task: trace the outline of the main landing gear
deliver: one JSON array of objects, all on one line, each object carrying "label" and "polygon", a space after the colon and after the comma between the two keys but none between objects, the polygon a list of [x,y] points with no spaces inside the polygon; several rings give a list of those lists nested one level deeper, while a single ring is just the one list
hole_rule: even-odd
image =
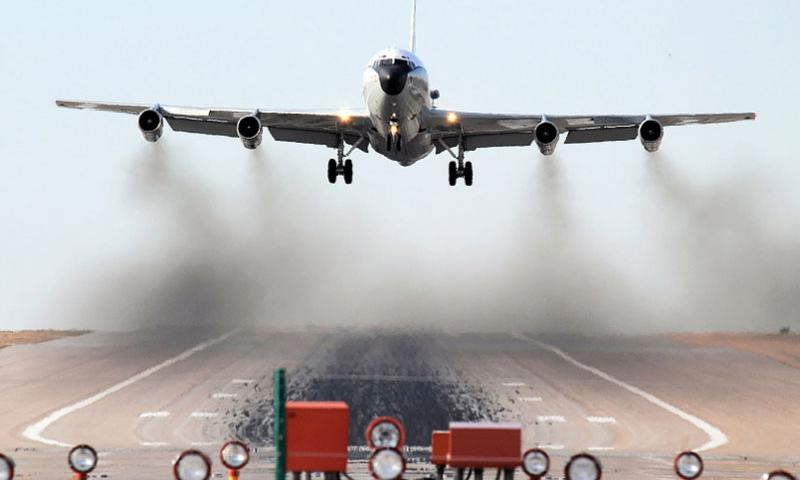
[{"label": "main landing gear", "polygon": [[463,142],[459,142],[458,151],[458,155],[454,154],[450,148],[446,147],[447,151],[457,160],[453,161],[450,161],[448,167],[448,181],[450,186],[455,186],[458,178],[464,178],[464,182],[466,186],[472,186],[473,182],[473,169],[472,162],[464,161],[464,153]]},{"label": "main landing gear", "polygon": [[339,143],[337,149],[337,159],[331,159],[328,161],[327,172],[328,183],[335,184],[338,176],[342,175],[346,184],[351,184],[353,180],[353,162],[349,158],[345,160],[355,149],[359,147],[364,140],[364,136],[358,139],[345,154],[344,149],[344,138],[340,137]]}]

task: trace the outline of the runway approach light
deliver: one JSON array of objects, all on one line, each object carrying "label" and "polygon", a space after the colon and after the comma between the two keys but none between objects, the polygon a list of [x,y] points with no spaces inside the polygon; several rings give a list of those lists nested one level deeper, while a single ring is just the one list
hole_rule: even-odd
[{"label": "runway approach light", "polygon": [[400,478],[404,472],[406,467],[405,459],[397,448],[380,448],[374,451],[371,455],[368,463],[370,472],[375,479],[380,480],[394,480]]},{"label": "runway approach light", "polygon": [[15,470],[15,464],[12,459],[0,453],[0,480],[12,480],[14,476]]},{"label": "runway approach light", "polygon": [[404,429],[400,421],[392,417],[382,416],[374,419],[367,427],[367,440],[368,444],[372,449],[387,448],[391,448],[400,449],[403,445],[405,438],[405,434]]},{"label": "runway approach light", "polygon": [[702,475],[704,466],[702,458],[696,452],[686,451],[676,455],[674,462],[674,469],[676,474],[681,478],[685,480],[694,480],[698,478]]},{"label": "runway approach light", "polygon": [[211,475],[211,460],[207,455],[197,450],[191,449],[182,452],[173,463],[173,475],[176,480],[208,480]]},{"label": "runway approach light", "polygon": [[588,454],[582,453],[572,456],[565,467],[565,476],[566,480],[600,480],[602,476],[602,468],[597,458]]},{"label": "runway approach light", "polygon": [[242,442],[233,440],[224,444],[220,450],[220,459],[223,465],[229,469],[229,478],[234,479],[238,478],[238,472],[248,464],[250,457],[249,448]]},{"label": "runway approach light", "polygon": [[537,448],[526,450],[522,457],[522,468],[527,475],[532,479],[540,479],[546,475],[550,466],[550,459],[548,454],[544,450]]},{"label": "runway approach light", "polygon": [[764,476],[766,480],[797,480],[795,476],[788,472],[784,470],[775,470]]},{"label": "runway approach light", "polygon": [[71,470],[76,473],[76,478],[85,478],[90,472],[94,470],[97,465],[98,458],[96,450],[90,446],[85,444],[74,446],[69,452],[68,457],[68,463]]}]

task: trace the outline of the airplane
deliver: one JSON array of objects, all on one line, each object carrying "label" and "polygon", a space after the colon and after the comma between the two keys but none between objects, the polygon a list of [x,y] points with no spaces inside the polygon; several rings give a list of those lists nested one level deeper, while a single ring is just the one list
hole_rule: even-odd
[{"label": "airplane", "polygon": [[529,115],[480,113],[441,109],[435,105],[440,91],[431,89],[427,70],[415,53],[416,35],[416,0],[412,0],[412,10],[409,49],[388,48],[377,53],[370,60],[363,74],[362,87],[366,109],[362,111],[315,112],[168,106],[148,104],[105,103],[63,100],[55,101],[58,107],[89,109],[138,115],[138,126],[146,141],[155,142],[162,136],[165,120],[174,131],[233,137],[238,137],[246,149],[255,149],[261,144],[264,128],[277,141],[322,145],[337,150],[337,158],[328,161],[327,178],[332,185],[341,175],[347,185],[353,182],[353,163],[349,157],[357,149],[367,153],[369,148],[403,166],[412,165],[435,150],[436,154],[447,152],[453,159],[448,166],[448,184],[454,186],[460,177],[468,187],[473,184],[473,163],[465,160],[465,152],[492,147],[528,146],[535,143],[543,155],[552,155],[562,134],[566,133],[565,144],[634,140],[638,137],[645,150],[652,153],[659,149],[664,133],[664,127],[692,124],[707,124],[754,120],[757,116],[754,112],[732,113],[651,115],[560,115],[538,114]]}]

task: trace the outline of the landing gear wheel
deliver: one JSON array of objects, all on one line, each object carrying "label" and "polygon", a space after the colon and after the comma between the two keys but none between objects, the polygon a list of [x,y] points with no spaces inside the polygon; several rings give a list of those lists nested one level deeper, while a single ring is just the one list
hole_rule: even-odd
[{"label": "landing gear wheel", "polygon": [[448,177],[449,185],[451,186],[455,186],[457,177],[457,172],[456,163],[455,161],[451,161],[449,162],[448,173]]},{"label": "landing gear wheel", "polygon": [[464,177],[465,185],[468,186],[472,186],[473,182],[473,167],[471,162],[466,162],[464,168]]},{"label": "landing gear wheel", "polygon": [[330,159],[328,163],[327,174],[328,179],[330,184],[335,184],[337,176],[337,165],[335,159]]},{"label": "landing gear wheel", "polygon": [[348,159],[347,159],[344,164],[344,180],[347,185],[351,184],[353,179],[353,165],[352,160]]}]

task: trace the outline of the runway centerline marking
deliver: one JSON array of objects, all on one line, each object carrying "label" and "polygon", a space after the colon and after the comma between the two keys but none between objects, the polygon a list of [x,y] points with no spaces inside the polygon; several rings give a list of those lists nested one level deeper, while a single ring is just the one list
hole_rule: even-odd
[{"label": "runway centerline marking", "polygon": [[588,447],[587,450],[590,451],[611,451],[615,450],[615,447],[611,446],[595,446],[591,447]]},{"label": "runway centerline marking", "polygon": [[694,450],[698,452],[708,451],[727,444],[729,440],[726,434],[716,427],[701,419],[639,388],[618,379],[596,368],[582,363],[555,346],[536,340],[524,334],[514,334],[515,337],[526,340],[553,353],[577,367],[593,374],[628,391],[669,412],[691,424],[705,433],[709,437],[709,441]]},{"label": "runway centerline marking", "polygon": [[523,382],[503,382],[502,385],[506,387],[520,387],[525,386],[525,383]]},{"label": "runway centerline marking", "polygon": [[47,445],[63,447],[71,447],[72,445],[42,436],[44,431],[55,422],[66,416],[91,405],[123,389],[148,377],[161,370],[190,357],[195,354],[221,342],[227,339],[239,329],[235,329],[224,334],[201,343],[161,363],[140,372],[127,379],[116,384],[96,394],[52,412],[40,420],[26,427],[23,432],[23,436],[27,439]]},{"label": "runway centerline marking", "polygon": [[613,424],[617,423],[615,418],[610,416],[588,416],[587,419],[590,423],[609,424]]},{"label": "runway centerline marking", "polygon": [[519,397],[519,400],[525,402],[540,402],[542,401],[542,397],[539,397],[530,396],[526,397]]},{"label": "runway centerline marking", "polygon": [[140,418],[164,418],[169,416],[171,412],[165,411],[158,411],[154,412],[144,412],[139,415]]},{"label": "runway centerline marking", "polygon": [[169,443],[165,442],[140,442],[139,445],[145,447],[162,447],[169,446]]},{"label": "runway centerline marking", "polygon": [[562,423],[566,422],[565,418],[563,416],[557,415],[541,415],[536,417],[538,422],[547,422]]}]

